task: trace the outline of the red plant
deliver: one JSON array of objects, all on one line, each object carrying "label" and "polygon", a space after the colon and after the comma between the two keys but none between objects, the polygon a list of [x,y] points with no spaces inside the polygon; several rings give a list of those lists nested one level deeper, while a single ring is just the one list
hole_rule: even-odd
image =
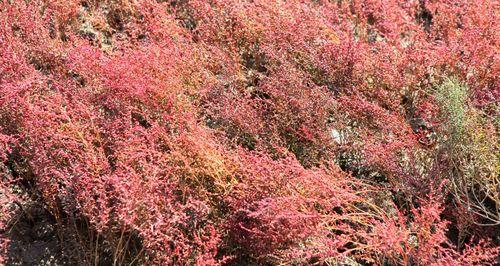
[{"label": "red plant", "polygon": [[[100,262],[215,265],[232,263],[311,264],[356,262],[367,264],[468,265],[495,262],[499,249],[495,239],[499,225],[484,231],[479,217],[466,209],[454,195],[450,184],[435,190],[434,185],[462,173],[445,154],[447,120],[440,115],[439,88],[450,76],[465,83],[469,89],[464,108],[480,115],[485,128],[494,128],[498,95],[498,3],[494,1],[404,1],[200,0],[172,1],[129,0],[83,1],[36,0],[0,2],[0,188],[2,245],[7,246],[9,219],[15,208],[10,208],[20,190],[43,204],[57,222],[60,230],[82,223],[86,230],[79,230],[82,240],[97,244],[88,251]],[[498,210],[497,202],[486,202],[489,211]],[[459,217],[472,217],[466,229]],[[482,172],[497,171],[483,166]],[[474,186],[471,191],[485,193]]]}]

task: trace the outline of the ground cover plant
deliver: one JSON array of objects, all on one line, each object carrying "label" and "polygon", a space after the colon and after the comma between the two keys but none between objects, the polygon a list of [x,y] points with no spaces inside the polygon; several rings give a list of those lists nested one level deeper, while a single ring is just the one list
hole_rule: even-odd
[{"label": "ground cover plant", "polygon": [[500,66],[500,2],[493,0],[151,0],[0,0],[0,264],[15,265],[493,265],[500,264],[499,130]]}]

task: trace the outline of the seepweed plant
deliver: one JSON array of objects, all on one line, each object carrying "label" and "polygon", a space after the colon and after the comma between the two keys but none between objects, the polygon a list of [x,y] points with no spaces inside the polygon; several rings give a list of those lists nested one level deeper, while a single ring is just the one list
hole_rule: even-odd
[{"label": "seepweed plant", "polygon": [[[0,150],[1,170],[10,178],[2,179],[2,188],[10,194],[13,186],[30,186],[29,194],[39,199],[60,226],[61,236],[66,228],[76,228],[85,264],[221,265],[226,264],[331,264],[355,261],[365,264],[422,265],[465,265],[494,263],[499,248],[491,239],[498,228],[471,224],[462,230],[468,237],[455,241],[452,229],[462,226],[457,219],[469,213],[462,205],[491,210],[493,205],[478,205],[473,193],[495,199],[494,146],[487,144],[494,131],[491,124],[497,69],[489,63],[495,60],[495,1],[424,2],[418,1],[226,1],[38,1],[1,1],[0,6]],[[442,83],[435,98],[433,89],[449,76],[457,76],[470,90],[454,81]],[[2,243],[10,237],[7,229],[2,231]],[[482,224],[481,218],[471,215],[471,221]],[[457,200],[449,202],[450,187]],[[11,203],[16,195],[1,200]],[[434,145],[434,134],[442,142]],[[331,136],[336,131],[342,140]],[[412,102],[403,99],[410,94]]]}]

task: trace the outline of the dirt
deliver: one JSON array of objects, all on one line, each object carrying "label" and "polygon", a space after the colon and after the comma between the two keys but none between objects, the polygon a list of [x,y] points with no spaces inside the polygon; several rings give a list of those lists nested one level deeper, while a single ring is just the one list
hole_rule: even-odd
[{"label": "dirt", "polygon": [[7,252],[7,258],[6,265],[77,265],[78,263],[72,259],[72,254],[68,254],[67,242],[61,240],[57,233],[57,224],[51,214],[39,204],[35,202],[26,202],[19,205],[18,210],[7,233],[10,240]]}]

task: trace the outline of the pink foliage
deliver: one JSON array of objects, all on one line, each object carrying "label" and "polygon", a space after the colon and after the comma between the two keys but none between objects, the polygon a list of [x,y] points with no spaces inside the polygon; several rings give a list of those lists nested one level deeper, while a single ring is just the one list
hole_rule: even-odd
[{"label": "pink foliage", "polygon": [[[46,208],[60,225],[66,226],[75,220],[88,220],[89,230],[105,240],[112,254],[125,254],[123,236],[136,236],[141,250],[124,261],[176,265],[216,265],[232,263],[310,264],[341,263],[351,260],[370,265],[466,265],[494,263],[500,249],[492,239],[499,229],[470,234],[464,246],[457,246],[449,231],[458,226],[456,220],[465,212],[448,199],[450,191],[445,185],[435,189],[447,168],[438,161],[418,161],[422,153],[431,158],[441,151],[432,136],[440,133],[439,108],[431,92],[446,78],[455,77],[469,85],[471,106],[490,116],[497,116],[498,87],[498,1],[380,1],[283,1],[279,0],[93,1],[0,1],[0,118],[1,230],[7,227],[11,210],[6,207],[16,199],[11,186],[30,182]],[[14,179],[8,169],[13,162],[24,170]],[[7,246],[8,236],[2,233],[0,245]]]}]

